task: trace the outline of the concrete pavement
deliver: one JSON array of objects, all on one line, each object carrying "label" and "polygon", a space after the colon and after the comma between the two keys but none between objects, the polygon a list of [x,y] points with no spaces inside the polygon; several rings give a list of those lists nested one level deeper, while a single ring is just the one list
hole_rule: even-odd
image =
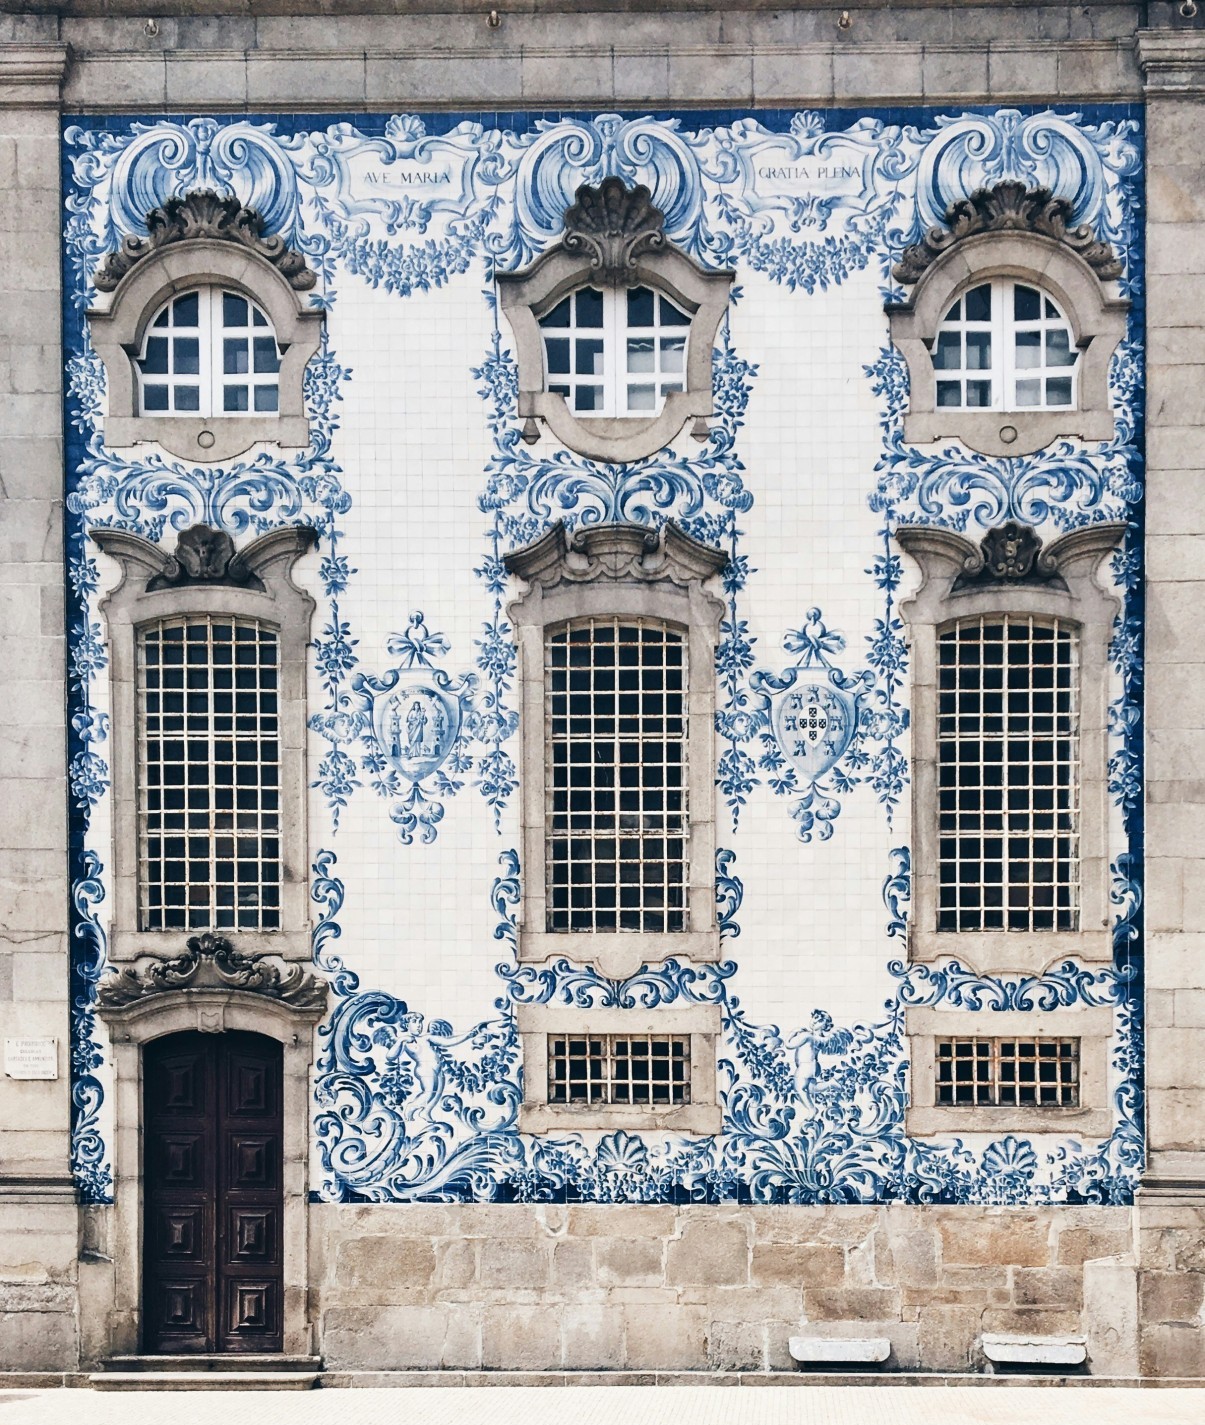
[{"label": "concrete pavement", "polygon": [[0,1392],[0,1425],[214,1425],[412,1425],[603,1425],[1052,1425],[1201,1425],[1205,1418],[1205,1389],[1182,1389],[943,1386],[832,1386],[739,1388],[687,1385],[683,1386],[447,1387],[327,1390],[307,1392],[101,1393],[72,1389]]}]

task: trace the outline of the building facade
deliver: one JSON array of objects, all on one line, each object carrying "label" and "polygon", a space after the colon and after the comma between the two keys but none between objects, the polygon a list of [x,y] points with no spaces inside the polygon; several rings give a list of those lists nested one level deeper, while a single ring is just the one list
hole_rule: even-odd
[{"label": "building facade", "polygon": [[1012,1358],[1113,1378],[1205,1378],[1205,979],[1200,968],[1200,498],[1204,38],[1195,5],[914,4],[894,9],[537,6],[529,13],[256,5],[209,16],[194,5],[22,5],[0,18],[0,181],[6,190],[1,549],[4,650],[0,1368],[71,1376],[117,1357],[249,1353],[320,1359],[331,1383],[365,1371],[787,1371],[800,1354],[900,1371],[976,1372]]}]

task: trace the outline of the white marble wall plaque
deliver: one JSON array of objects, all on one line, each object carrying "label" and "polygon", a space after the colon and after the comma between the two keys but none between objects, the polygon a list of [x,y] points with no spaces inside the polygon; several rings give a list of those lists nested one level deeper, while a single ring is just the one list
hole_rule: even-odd
[{"label": "white marble wall plaque", "polygon": [[53,1038],[6,1038],[4,1048],[4,1068],[6,1076],[13,1079],[36,1080],[52,1080],[58,1078],[57,1040]]}]

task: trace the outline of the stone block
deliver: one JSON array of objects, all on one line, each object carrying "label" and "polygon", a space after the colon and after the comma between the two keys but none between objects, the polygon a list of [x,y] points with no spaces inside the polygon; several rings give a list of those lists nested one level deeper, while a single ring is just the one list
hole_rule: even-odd
[{"label": "stone block", "polygon": [[1147,1088],[1176,1088],[1205,1089],[1205,1030],[1188,1027],[1155,1027],[1148,1030],[1147,1067]]},{"label": "stone block", "polygon": [[518,55],[474,55],[470,63],[459,55],[434,53],[411,57],[368,57],[365,76],[366,98],[370,105],[396,106],[404,113],[406,105],[425,102],[496,102],[500,94],[521,94],[521,61]]},{"label": "stone block", "polygon": [[485,1307],[482,1320],[482,1363],[488,1369],[525,1370],[541,1371],[559,1368],[561,1361],[561,1311],[557,1307],[509,1304]]},{"label": "stone block", "polygon": [[460,1289],[470,1287],[476,1277],[477,1265],[477,1244],[471,1240],[445,1240],[434,1243],[434,1268],[430,1284],[437,1289]]},{"label": "stone block", "polygon": [[980,1329],[981,1306],[921,1305],[917,1325],[920,1368],[927,1371],[965,1371],[970,1367]]},{"label": "stone block", "polygon": [[612,95],[617,100],[628,99],[648,102],[654,95],[666,93],[668,89],[669,57],[668,50],[660,53],[625,54],[618,52],[612,56]]},{"label": "stone block", "polygon": [[1060,1231],[1057,1238],[1056,1261],[1061,1266],[1079,1266],[1088,1261],[1114,1257],[1128,1257],[1133,1251],[1132,1234],[1128,1228],[1107,1229],[1099,1228],[1071,1227]]},{"label": "stone block", "polygon": [[361,55],[336,57],[327,54],[318,65],[308,55],[259,57],[246,70],[247,100],[248,104],[282,102],[294,104],[300,101],[345,104],[358,104],[366,99],[365,57]]},{"label": "stone block", "polygon": [[432,1243],[426,1239],[372,1236],[341,1242],[337,1251],[335,1281],[343,1301],[390,1302],[396,1292],[427,1288],[431,1282],[435,1266],[435,1251]]},{"label": "stone block", "polygon": [[982,1311],[981,1328],[983,1332],[1006,1335],[1044,1336],[1064,1334],[1080,1334],[1081,1318],[1079,1310],[1037,1307],[1015,1307],[989,1306]]},{"label": "stone block", "polygon": [[1205,1376],[1205,1332],[1197,1326],[1174,1324],[1142,1324],[1139,1348],[1139,1364],[1142,1375],[1164,1379],[1185,1378],[1199,1378]]},{"label": "stone block", "polygon": [[928,1304],[947,1306],[986,1304],[1006,1305],[1011,1302],[1012,1294],[1008,1268],[983,1266],[972,1267],[947,1266],[942,1269],[937,1283],[905,1284],[901,1287],[902,1302],[909,1307],[923,1307]]},{"label": "stone block", "polygon": [[1058,94],[1067,97],[1098,97],[1113,101],[1127,93],[1136,97],[1142,87],[1131,47],[1105,43],[1098,46],[1068,47],[1058,52]]},{"label": "stone block", "polygon": [[663,1243],[655,1239],[598,1239],[596,1246],[597,1278],[600,1286],[656,1286],[662,1284],[664,1278]]},{"label": "stone block", "polygon": [[547,1285],[549,1270],[549,1255],[547,1249],[538,1242],[486,1239],[480,1243],[479,1251],[478,1280],[483,1287],[508,1290],[541,1288]]},{"label": "stone block", "polygon": [[437,1369],[441,1367],[450,1309],[442,1305],[391,1305],[330,1308],[322,1316],[321,1347],[327,1369]]},{"label": "stone block", "polygon": [[989,53],[988,84],[991,97],[997,100],[1039,95],[1050,95],[1057,92],[1058,72],[1057,54],[1054,50],[993,45]]},{"label": "stone block", "polygon": [[624,1307],[625,1323],[625,1368],[630,1369],[671,1370],[699,1370],[705,1367],[707,1359],[707,1334],[711,1313],[703,1306],[650,1305],[630,1304]]},{"label": "stone block", "polygon": [[754,97],[757,104],[779,103],[818,104],[832,103],[834,95],[833,65],[831,52],[825,50],[805,52],[772,49],[768,50],[756,49],[752,57]]},{"label": "stone block", "polygon": [[777,1244],[755,1243],[752,1253],[751,1276],[753,1283],[763,1285],[792,1285],[804,1288],[815,1288],[841,1285],[845,1274],[845,1254],[840,1246],[833,1244]]},{"label": "stone block", "polygon": [[573,1241],[555,1242],[552,1253],[552,1281],[554,1286],[565,1291],[572,1289],[591,1288],[596,1284],[593,1247],[591,1242]]},{"label": "stone block", "polygon": [[647,1237],[668,1238],[674,1234],[677,1217],[674,1207],[659,1205],[580,1204],[569,1207],[567,1231],[570,1238],[604,1237]]},{"label": "stone block", "polygon": [[976,50],[960,45],[946,47],[926,45],[923,53],[921,75],[924,98],[928,101],[947,99],[961,99],[970,93],[985,94],[989,91],[989,52],[987,48]]},{"label": "stone block", "polygon": [[1083,1273],[1084,1307],[1082,1317],[1091,1368],[1094,1374],[1125,1377],[1138,1375],[1139,1318],[1137,1294],[1137,1275],[1131,1263],[1109,1258],[1085,1262]]},{"label": "stone block", "polygon": [[1078,1310],[1083,1306],[1082,1273],[1066,1268],[1015,1268],[1013,1274],[1013,1291],[1015,1303],[1019,1306],[1049,1306]]},{"label": "stone block", "polygon": [[725,1285],[742,1284],[748,1280],[749,1258],[746,1229],[743,1221],[730,1219],[684,1221],[680,1238],[670,1241],[667,1248],[665,1281],[670,1284],[686,1284]]},{"label": "stone block", "polygon": [[574,1370],[609,1370],[622,1368],[625,1356],[624,1327],[625,1321],[623,1308],[601,1304],[570,1304],[561,1310],[562,1346],[562,1363],[564,1368]]},{"label": "stone block", "polygon": [[1050,1260],[1049,1219],[1038,1215],[1004,1209],[1001,1216],[990,1216],[981,1211],[944,1215],[940,1224],[943,1263],[950,1264],[1017,1266],[1045,1266]]},{"label": "stone block", "polygon": [[1138,1273],[1140,1314],[1145,1323],[1189,1324],[1200,1325],[1202,1308],[1205,1303],[1205,1274],[1190,1271],[1166,1272],[1143,1270]]},{"label": "stone block", "polygon": [[763,1324],[739,1321],[712,1321],[707,1338],[707,1364],[710,1369],[722,1371],[759,1371],[765,1369],[766,1349],[766,1328]]},{"label": "stone block", "polygon": [[77,1369],[79,1363],[78,1342],[75,1319],[72,1311],[0,1311],[0,1358],[8,1371],[71,1371]]},{"label": "stone block", "polygon": [[210,103],[241,105],[247,102],[249,62],[244,55],[196,55],[170,54],[166,57],[165,80],[167,103],[188,105],[202,89]]},{"label": "stone block", "polygon": [[899,1319],[901,1306],[900,1295],[898,1289],[881,1287],[818,1288],[804,1291],[804,1309],[805,1319],[812,1322],[829,1321],[887,1321]]},{"label": "stone block", "polygon": [[592,50],[583,49],[579,51],[548,53],[524,51],[521,60],[521,92],[525,100],[532,102],[573,102],[587,105],[612,98],[610,55],[600,56]]},{"label": "stone block", "polygon": [[[1174,1023],[1178,1026],[1188,1028],[1205,1028],[1205,988],[1185,988],[1175,990],[1172,996]],[[1203,966],[1199,978],[1205,978],[1205,966]]]},{"label": "stone block", "polygon": [[68,105],[85,106],[92,112],[126,106],[140,110],[161,107],[166,101],[165,64],[163,55],[104,55],[94,52],[77,58],[68,68],[63,87],[63,100]]},{"label": "stone block", "polygon": [[851,45],[838,45],[833,52],[833,94],[840,104],[854,101],[877,102],[886,99],[912,100],[921,98],[923,91],[921,53],[904,45],[871,48]]}]

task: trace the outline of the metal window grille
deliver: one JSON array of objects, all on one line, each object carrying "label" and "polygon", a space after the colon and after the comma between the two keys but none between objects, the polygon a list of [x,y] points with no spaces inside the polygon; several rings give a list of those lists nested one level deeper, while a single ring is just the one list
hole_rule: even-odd
[{"label": "metal window grille", "polygon": [[690,1103],[690,1039],[688,1035],[548,1035],[548,1100],[550,1104],[578,1104],[682,1105]]},{"label": "metal window grille", "polygon": [[1076,1038],[1046,1038],[963,1037],[938,1040],[935,1054],[936,1100],[938,1105],[987,1106],[1079,1107],[1079,1087],[1080,1039]]},{"label": "metal window grille", "polygon": [[1075,930],[1078,926],[1079,868],[1079,821],[1078,632],[1064,623],[1020,614],[963,620],[939,634],[938,787],[939,843],[939,930]]},{"label": "metal window grille", "polygon": [[576,621],[546,637],[546,826],[548,931],[674,932],[687,929],[685,894],[687,815],[685,691],[687,674],[685,637],[658,622],[595,618]]},{"label": "metal window grille", "polygon": [[951,305],[940,327],[932,351],[938,407],[1003,410],[1070,408],[1074,405],[1078,353],[1068,321],[1048,295],[1033,286],[1002,279],[972,287]]},{"label": "metal window grille", "polygon": [[547,390],[563,396],[572,411],[591,416],[655,415],[669,393],[684,390],[690,317],[666,297],[646,287],[619,290],[584,287],[570,294],[539,320],[543,338]]},{"label": "metal window grille", "polygon": [[200,616],[164,619],[140,629],[138,644],[139,802],[139,873],[140,923],[143,930],[221,929],[272,930],[280,928],[279,655],[276,631],[255,620]]},{"label": "metal window grille", "polygon": [[280,355],[271,324],[259,307],[242,295],[217,288],[203,288],[175,297],[161,309],[147,330],[143,353],[137,362],[141,414],[196,414],[204,416],[274,413],[278,410]]}]

